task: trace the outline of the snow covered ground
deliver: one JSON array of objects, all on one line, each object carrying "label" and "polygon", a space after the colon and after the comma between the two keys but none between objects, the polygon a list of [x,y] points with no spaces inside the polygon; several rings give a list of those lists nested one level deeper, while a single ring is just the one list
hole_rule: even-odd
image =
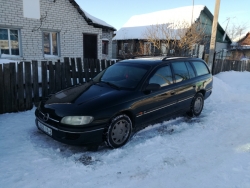
[{"label": "snow covered ground", "polygon": [[[215,75],[213,92],[210,98],[206,100],[204,110],[200,117],[192,119],[182,117],[151,126],[137,133],[128,144],[121,148],[112,150],[102,146],[98,152],[86,152],[85,148],[65,145],[54,140],[37,130],[34,121],[34,109],[26,112],[14,113],[0,115],[0,188],[16,188],[53,187],[109,188],[113,187],[130,188],[138,187],[149,188],[163,188],[167,187],[174,188],[250,188],[250,72],[226,72]],[[175,131],[170,132],[171,128]]]}]

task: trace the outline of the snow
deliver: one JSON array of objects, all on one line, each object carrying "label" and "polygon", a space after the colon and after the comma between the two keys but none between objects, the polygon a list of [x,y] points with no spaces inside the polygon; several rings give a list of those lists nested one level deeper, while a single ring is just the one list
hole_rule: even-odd
[{"label": "snow", "polygon": [[91,19],[93,23],[94,23],[108,27],[113,28],[115,31],[116,29],[114,27],[102,20],[93,16],[87,12],[85,10],[81,9],[89,19]]},{"label": "snow", "polygon": [[112,150],[103,146],[96,152],[89,152],[83,147],[65,145],[54,140],[37,130],[34,121],[34,109],[24,112],[4,114],[0,115],[0,188],[24,187],[26,188],[41,187],[45,188],[50,187],[74,188],[83,187],[93,188],[100,187],[104,188],[119,187],[125,188],[142,187],[146,188],[161,187],[181,188],[185,187],[200,188],[212,188],[216,187],[223,188],[250,188],[250,182],[250,115],[250,72],[230,72],[219,73],[214,78],[213,94],[205,102],[204,110],[199,117],[191,119],[181,117],[150,126],[136,134],[124,147]]},{"label": "snow", "polygon": [[159,11],[146,14],[132,16],[123,26],[123,27],[116,32],[116,36],[112,39],[115,40],[138,39],[143,39],[145,38],[144,34],[149,26],[156,25],[156,24],[177,23],[189,23],[193,22],[199,17],[201,12],[205,7],[204,5],[194,5],[196,6],[192,6],[180,7],[178,8]]},{"label": "snow", "polygon": [[5,59],[0,59],[0,64],[9,63],[18,63],[20,61],[15,60]]}]

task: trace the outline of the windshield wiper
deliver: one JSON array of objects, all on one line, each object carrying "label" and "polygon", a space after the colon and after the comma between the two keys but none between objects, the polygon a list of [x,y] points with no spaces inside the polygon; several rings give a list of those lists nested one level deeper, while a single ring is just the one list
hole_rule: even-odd
[{"label": "windshield wiper", "polygon": [[100,81],[114,88],[119,89],[120,89],[120,87],[110,82],[104,81]]}]

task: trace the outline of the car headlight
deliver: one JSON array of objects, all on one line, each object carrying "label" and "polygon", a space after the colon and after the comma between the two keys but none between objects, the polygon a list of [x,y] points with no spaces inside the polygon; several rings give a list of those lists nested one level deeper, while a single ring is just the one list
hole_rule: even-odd
[{"label": "car headlight", "polygon": [[62,118],[61,123],[71,125],[83,125],[88,124],[92,122],[94,118],[91,116],[66,116]]}]

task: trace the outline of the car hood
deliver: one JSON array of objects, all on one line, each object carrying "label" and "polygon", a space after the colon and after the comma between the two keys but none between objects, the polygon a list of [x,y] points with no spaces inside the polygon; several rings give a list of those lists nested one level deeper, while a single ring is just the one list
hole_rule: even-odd
[{"label": "car hood", "polygon": [[90,114],[94,111],[101,110],[115,105],[130,100],[133,95],[131,91],[127,90],[116,89],[109,86],[103,83],[97,84],[93,82],[89,82],[82,85],[70,88],[57,93],[53,95],[44,103],[43,108],[51,109],[51,110],[55,111],[57,115],[62,116],[72,114],[76,115],[77,114]]},{"label": "car hood", "polygon": [[58,104],[71,104],[80,105],[84,103],[88,102],[95,99],[114,91],[113,89],[108,87],[104,87],[103,85],[97,85],[93,83],[89,82],[82,85],[80,85],[70,88],[67,89],[57,93],[56,94],[51,96],[46,102],[47,105]]}]

